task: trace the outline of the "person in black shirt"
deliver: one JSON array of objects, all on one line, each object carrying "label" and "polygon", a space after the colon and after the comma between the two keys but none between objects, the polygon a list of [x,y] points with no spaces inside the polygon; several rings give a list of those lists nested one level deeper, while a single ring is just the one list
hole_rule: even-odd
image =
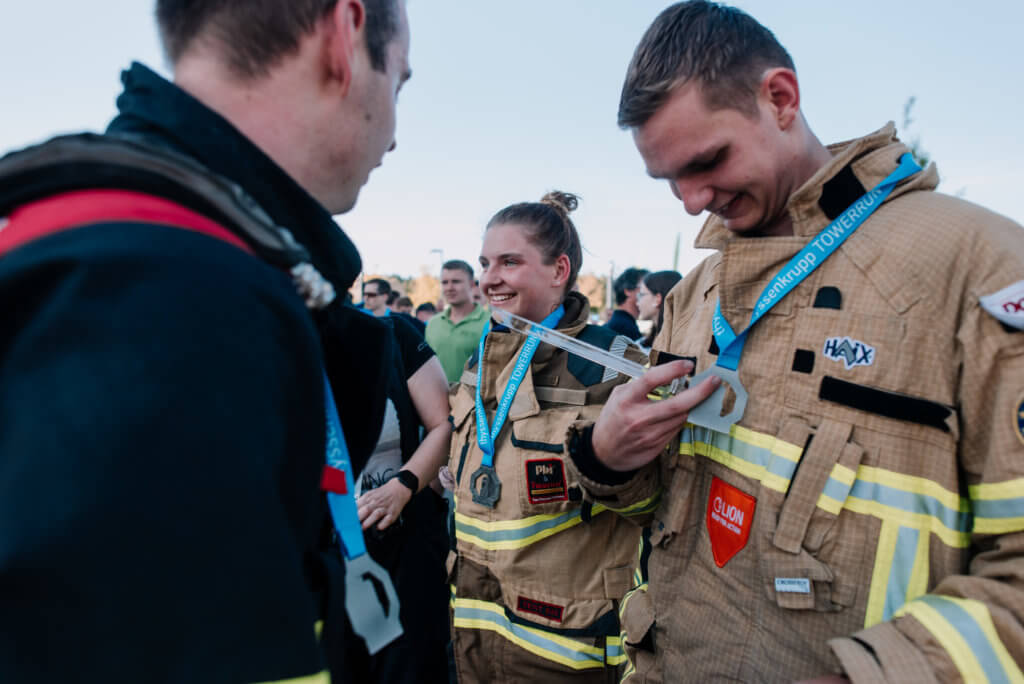
[{"label": "person in black shirt", "polygon": [[639,312],[637,307],[636,296],[640,283],[647,274],[647,270],[630,267],[617,277],[613,283],[613,287],[616,303],[616,308],[611,317],[605,326],[626,337],[631,340],[637,340],[641,335],[636,323]]}]

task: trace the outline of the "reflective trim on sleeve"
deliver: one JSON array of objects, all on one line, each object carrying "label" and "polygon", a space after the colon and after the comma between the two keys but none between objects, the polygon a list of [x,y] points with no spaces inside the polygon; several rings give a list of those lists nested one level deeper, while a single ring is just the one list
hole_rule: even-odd
[{"label": "reflective trim on sleeve", "polygon": [[1003,534],[1024,531],[1024,497],[1020,496],[1024,488],[1024,477],[999,483],[971,485],[968,490],[974,508],[974,532],[980,534]]},{"label": "reflective trim on sleeve", "polygon": [[1024,675],[999,638],[987,607],[981,602],[931,594],[921,597],[909,603],[897,613],[897,617],[904,615],[912,615],[931,633],[950,656],[965,682],[990,682],[1000,684],[1024,684]]},{"label": "reflective trim on sleeve", "polygon": [[535,627],[514,623],[507,616],[503,607],[495,603],[471,599],[454,598],[454,628],[488,630],[496,633],[523,649],[540,657],[576,670],[603,668],[607,665],[617,665],[627,661],[622,647],[621,638],[607,637],[605,648],[596,647],[583,642]]},{"label": "reflective trim on sleeve", "polygon": [[329,672],[325,670],[316,674],[295,678],[283,680],[277,680],[260,683],[261,684],[330,684],[331,680]]}]

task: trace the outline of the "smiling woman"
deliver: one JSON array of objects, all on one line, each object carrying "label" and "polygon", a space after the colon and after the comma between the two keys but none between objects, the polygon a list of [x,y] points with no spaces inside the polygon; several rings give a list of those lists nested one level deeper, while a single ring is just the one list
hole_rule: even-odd
[{"label": "smiling woman", "polygon": [[[452,396],[452,419],[455,430],[448,467],[454,478],[457,557],[453,582],[453,643],[460,681],[606,682],[624,660],[615,605],[627,589],[640,528],[609,511],[615,504],[596,505],[583,499],[581,486],[568,458],[578,430],[586,430],[600,412],[612,389],[625,380],[601,367],[495,325],[485,331]],[[605,349],[614,348],[638,361],[643,355],[606,328],[588,325],[589,301],[572,289],[583,258],[579,237],[569,215],[579,201],[570,193],[550,192],[539,202],[513,204],[498,212],[488,223],[480,256],[482,289],[492,308],[505,309]],[[654,503],[647,500],[624,514],[643,515]]]}]

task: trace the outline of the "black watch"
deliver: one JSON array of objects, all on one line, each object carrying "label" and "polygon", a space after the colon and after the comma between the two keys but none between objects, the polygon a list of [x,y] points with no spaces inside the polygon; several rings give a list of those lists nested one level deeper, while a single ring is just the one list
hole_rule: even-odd
[{"label": "black watch", "polygon": [[417,476],[409,470],[403,469],[397,472],[394,477],[396,479],[402,484],[411,490],[414,495],[419,491],[419,481]]}]

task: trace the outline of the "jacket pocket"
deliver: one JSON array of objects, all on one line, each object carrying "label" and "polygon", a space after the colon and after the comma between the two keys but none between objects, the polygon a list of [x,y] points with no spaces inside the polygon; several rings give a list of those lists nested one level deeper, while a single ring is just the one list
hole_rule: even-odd
[{"label": "jacket pocket", "polygon": [[461,483],[465,462],[470,446],[470,441],[473,437],[472,422],[467,419],[474,414],[475,399],[465,386],[461,386],[451,398],[451,411],[450,418],[453,428],[453,436],[451,440],[448,467],[455,480],[457,485]]},{"label": "jacket pocket", "polygon": [[656,618],[653,601],[645,589],[636,588],[623,599],[621,613],[622,644],[633,670],[623,681],[634,682],[642,682],[655,666],[654,640],[656,624]]},{"label": "jacket pocket", "polygon": [[805,445],[785,493],[768,492],[763,501],[774,509],[775,514],[762,516],[763,582],[767,595],[783,608],[833,612],[852,605],[860,586],[863,563],[863,547],[866,531],[862,520],[856,520],[850,513],[840,516],[865,451],[851,440],[852,424],[824,419],[813,430],[797,420],[791,421],[784,429],[791,441],[803,433]]},{"label": "jacket pocket", "polygon": [[553,513],[581,506],[582,491],[566,464],[567,455],[565,443],[569,427],[580,416],[577,409],[551,409],[534,416],[526,417],[512,423],[509,432],[509,439],[517,458],[509,459],[518,470],[520,507],[524,514]]}]

